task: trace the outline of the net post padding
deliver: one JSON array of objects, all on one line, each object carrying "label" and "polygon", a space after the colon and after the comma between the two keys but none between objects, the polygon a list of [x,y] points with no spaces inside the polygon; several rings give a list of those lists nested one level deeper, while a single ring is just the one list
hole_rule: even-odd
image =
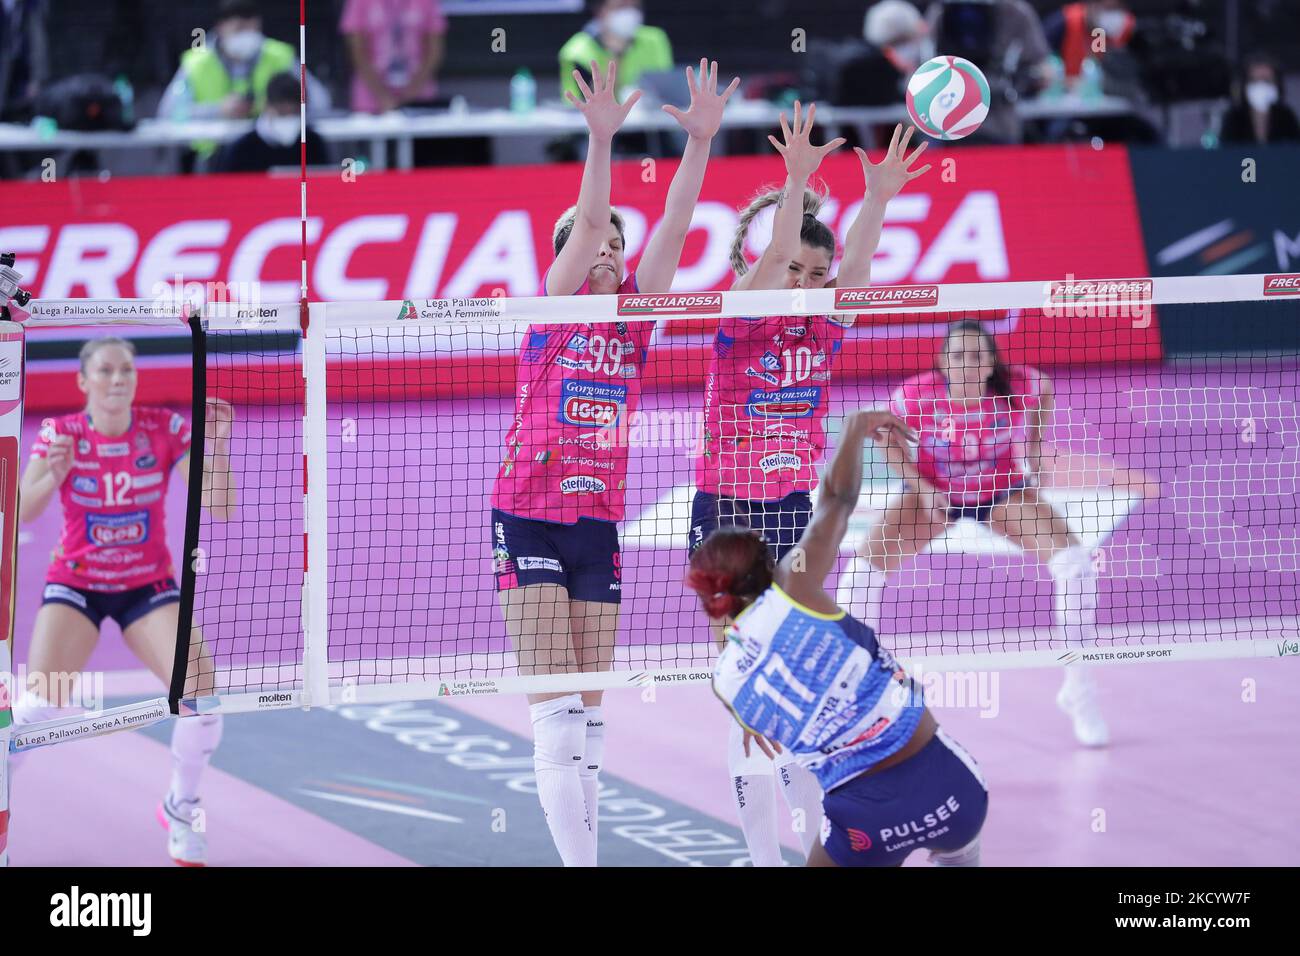
[{"label": "net post padding", "polygon": [[206,452],[206,434],[207,358],[206,337],[200,316],[196,313],[189,320],[192,344],[191,439],[188,474],[187,505],[181,573],[181,590],[176,642],[169,695],[169,708],[172,714],[180,714],[179,701],[184,695],[189,668],[190,640],[192,632],[196,578],[196,560],[199,544],[203,474]]}]

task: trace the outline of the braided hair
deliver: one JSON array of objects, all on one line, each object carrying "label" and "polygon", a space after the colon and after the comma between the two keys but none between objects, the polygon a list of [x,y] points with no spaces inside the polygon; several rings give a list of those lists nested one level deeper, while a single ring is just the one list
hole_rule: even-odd
[{"label": "braided hair", "polygon": [[[736,232],[730,250],[730,261],[736,276],[742,276],[748,272],[749,264],[744,255],[744,248],[749,228],[755,218],[763,209],[780,203],[784,196],[784,190],[777,188],[769,188],[758,192],[741,212]],[[803,217],[800,233],[801,242],[810,246],[826,250],[830,258],[834,258],[836,247],[835,237],[830,228],[815,217],[829,197],[828,191],[805,188],[803,195]]]}]

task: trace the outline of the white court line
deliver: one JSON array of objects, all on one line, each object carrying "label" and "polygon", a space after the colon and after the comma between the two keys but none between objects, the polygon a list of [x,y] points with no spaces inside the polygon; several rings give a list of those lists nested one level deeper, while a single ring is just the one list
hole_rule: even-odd
[{"label": "white court line", "polygon": [[461,824],[463,819],[431,811],[373,800],[300,788],[299,793],[327,800],[375,810],[436,821]]}]

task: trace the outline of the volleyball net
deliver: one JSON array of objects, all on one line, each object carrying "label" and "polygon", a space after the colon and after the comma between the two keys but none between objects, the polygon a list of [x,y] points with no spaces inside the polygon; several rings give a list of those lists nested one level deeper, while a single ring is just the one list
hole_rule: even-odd
[{"label": "volleyball net", "polygon": [[[229,459],[238,505],[222,518],[197,505],[195,477],[169,517],[184,594],[178,663],[168,706],[180,715],[470,695],[686,684],[710,679],[715,633],[684,584],[698,461],[718,426],[724,447],[740,421],[761,432],[763,473],[798,468],[799,442],[820,402],[828,408],[826,460],[838,446],[839,420],[851,409],[888,407],[902,383],[933,369],[951,324],[972,319],[994,334],[1005,363],[1038,369],[1052,382],[1053,406],[1028,466],[1041,499],[1086,549],[1098,576],[1096,626],[1086,646],[1068,645],[1053,620],[1053,585],[1032,538],[958,515],[890,576],[880,617],[880,638],[908,665],[933,670],[975,670],[1072,664],[1297,654],[1297,377],[1300,349],[1170,351],[1162,343],[1162,323],[1209,329],[1294,326],[1298,300],[1272,277],[1256,275],[559,298],[483,298],[311,304],[305,331],[299,305],[206,305],[192,325],[195,375],[174,377],[177,391],[141,389],[136,403],[184,405],[211,457],[213,437],[200,421],[209,398],[230,403]],[[544,354],[574,373],[529,469],[570,501],[615,484],[626,499],[620,535],[618,622],[598,668],[550,674],[515,651],[495,586],[504,562],[490,518],[493,486],[511,456],[505,442],[529,368]],[[706,422],[705,384],[711,362],[737,350],[727,322],[785,315],[788,335],[744,369],[743,400],[720,405],[720,423]],[[846,560],[872,528],[896,513],[904,482],[877,447],[867,443],[862,494],[842,549]],[[1000,418],[983,431],[930,423],[947,444],[1003,442],[1014,429]],[[39,590],[49,543],[31,542],[20,555],[19,589]],[[856,318],[841,336],[810,336],[813,316]],[[59,304],[33,302],[29,339],[49,325]],[[65,389],[70,412],[80,400],[69,371],[61,385],[48,373],[43,389]],[[607,467],[611,444],[626,452],[626,475]],[[87,309],[79,314],[87,338],[100,334]],[[603,368],[600,385],[584,384],[583,369]],[[1042,398],[1011,394],[1008,409]],[[567,620],[552,639],[572,640]]]}]

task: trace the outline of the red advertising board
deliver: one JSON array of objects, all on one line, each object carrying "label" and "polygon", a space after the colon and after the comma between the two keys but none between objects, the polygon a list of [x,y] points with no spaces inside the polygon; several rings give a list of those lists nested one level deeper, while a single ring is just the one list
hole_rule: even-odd
[{"label": "red advertising board", "polygon": [[[165,285],[224,283],[231,298],[269,302],[297,300],[299,269],[299,187],[295,180],[250,175],[0,184],[6,217],[0,228],[0,249],[16,252],[26,286],[42,298],[157,297]],[[1126,151],[1064,146],[1017,149],[962,149],[933,154],[934,168],[891,201],[873,265],[873,285],[920,289],[946,283],[1113,278],[1148,274]],[[308,185],[309,284],[312,299],[334,301],[534,294],[552,254],[550,236],[554,220],[575,200],[582,167],[569,165],[495,167],[310,178]],[[684,292],[726,289],[732,280],[728,259],[740,209],[761,187],[779,184],[784,172],[778,157],[712,159],[673,289]],[[1102,318],[1043,328],[1031,314],[998,324],[999,333],[1018,360],[1038,362],[1140,360],[1160,355],[1156,325],[1114,333]],[[661,213],[675,161],[616,163],[612,199],[627,221],[628,258],[632,264]],[[863,177],[857,157],[847,152],[828,157],[821,170],[830,198],[821,216],[842,241],[862,199]],[[883,309],[903,298],[865,303],[859,326],[869,335],[900,324],[913,326],[888,367],[898,373],[934,354],[933,325]],[[707,308],[700,318],[666,323],[668,337],[709,326]],[[760,215],[746,248],[751,260],[761,251],[768,220]],[[1077,339],[1087,350],[1060,350]]]}]

